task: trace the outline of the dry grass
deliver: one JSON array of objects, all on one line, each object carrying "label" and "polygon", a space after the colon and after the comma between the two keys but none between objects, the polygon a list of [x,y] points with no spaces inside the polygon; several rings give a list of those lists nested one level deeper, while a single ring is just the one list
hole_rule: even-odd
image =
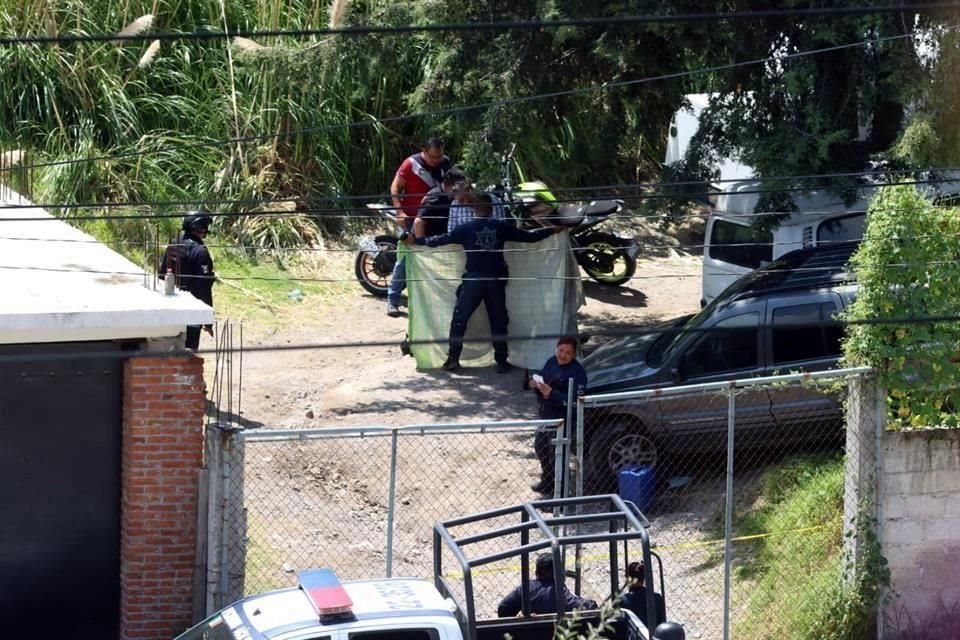
[{"label": "dry grass", "polygon": [[340,29],[344,24],[347,10],[348,0],[332,0],[330,10],[329,28],[334,29]]},{"label": "dry grass", "polygon": [[154,40],[149,46],[138,62],[138,68],[144,68],[150,65],[154,60],[159,52],[161,43],[160,40]]},{"label": "dry grass", "polygon": [[[141,16],[129,23],[115,35],[125,38],[138,35],[150,29],[155,18],[153,14],[146,14]],[[118,45],[124,44],[125,40],[119,39],[112,42]]]},{"label": "dry grass", "polygon": [[247,53],[254,53],[266,50],[267,48],[251,39],[237,36],[233,40],[233,45],[242,52]]}]

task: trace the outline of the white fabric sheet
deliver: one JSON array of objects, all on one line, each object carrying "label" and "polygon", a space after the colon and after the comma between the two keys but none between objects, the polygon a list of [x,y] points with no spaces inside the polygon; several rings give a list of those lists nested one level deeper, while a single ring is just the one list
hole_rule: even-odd
[{"label": "white fabric sheet", "polygon": [[[506,300],[509,316],[508,332],[512,338],[550,336],[538,339],[511,340],[508,344],[510,362],[519,367],[538,370],[554,352],[557,335],[577,333],[577,310],[583,302],[579,271],[565,231],[536,243],[506,243],[505,254],[510,276],[506,291]],[[408,330],[411,340],[440,340],[438,344],[413,345],[411,349],[419,369],[439,368],[446,358],[450,323],[458,288],[463,274],[465,255],[459,244],[433,248],[407,247],[408,306],[409,310]],[[466,368],[493,365],[493,348],[489,341],[490,331],[485,306],[481,305],[469,320],[461,362]],[[485,338],[484,342],[468,342],[472,338]]]}]

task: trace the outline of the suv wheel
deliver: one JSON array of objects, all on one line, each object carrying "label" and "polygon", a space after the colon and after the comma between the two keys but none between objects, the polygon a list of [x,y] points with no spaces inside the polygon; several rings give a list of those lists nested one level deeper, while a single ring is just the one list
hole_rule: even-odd
[{"label": "suv wheel", "polygon": [[607,455],[607,461],[611,472],[615,474],[620,470],[629,466],[643,466],[654,467],[657,462],[657,448],[653,440],[644,433],[626,433],[617,438],[612,444]]},{"label": "suv wheel", "polygon": [[657,466],[659,453],[655,442],[638,423],[625,430],[595,433],[589,442],[587,448],[584,491],[588,494],[599,494],[617,490],[617,474],[621,469],[631,466]]}]

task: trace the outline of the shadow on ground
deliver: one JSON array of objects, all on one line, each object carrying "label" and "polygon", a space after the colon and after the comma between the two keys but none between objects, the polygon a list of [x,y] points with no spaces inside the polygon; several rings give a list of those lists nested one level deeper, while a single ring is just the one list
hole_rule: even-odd
[{"label": "shadow on ground", "polygon": [[618,287],[607,286],[591,281],[585,281],[583,285],[583,291],[585,296],[607,304],[630,308],[642,308],[647,306],[647,295],[628,283]]}]

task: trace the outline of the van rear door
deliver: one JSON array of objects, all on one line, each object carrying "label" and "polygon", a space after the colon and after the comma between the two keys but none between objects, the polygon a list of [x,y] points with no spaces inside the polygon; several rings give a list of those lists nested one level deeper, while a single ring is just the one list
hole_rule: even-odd
[{"label": "van rear door", "polygon": [[727,216],[711,213],[706,226],[702,273],[702,305],[708,303],[741,276],[769,263],[773,258],[773,233],[769,231],[757,231],[751,226],[749,218],[738,216]]}]

